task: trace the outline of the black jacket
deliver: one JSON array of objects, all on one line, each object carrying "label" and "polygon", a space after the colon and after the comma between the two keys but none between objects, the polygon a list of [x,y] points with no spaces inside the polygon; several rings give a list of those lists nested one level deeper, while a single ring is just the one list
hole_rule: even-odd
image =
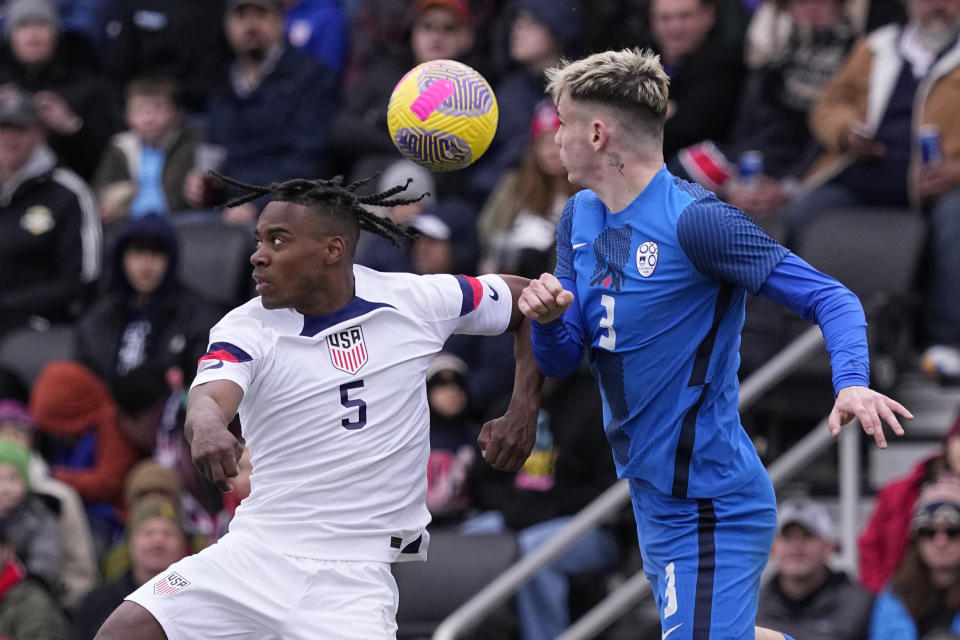
[{"label": "black jacket", "polygon": [[[76,359],[90,367],[108,385],[118,378],[118,356],[123,335],[129,323],[135,319],[146,320],[151,324],[144,350],[145,361],[165,369],[174,366],[180,366],[189,382],[196,370],[197,359],[205,353],[210,329],[220,317],[222,310],[181,284],[177,277],[177,245],[174,233],[163,217],[151,215],[131,222],[119,236],[113,252],[113,278],[110,291],[92,307],[77,324]],[[140,234],[149,234],[164,238],[169,261],[166,276],[145,308],[132,305],[133,291],[123,273],[122,263],[124,250],[131,237]]]},{"label": "black jacket", "polygon": [[770,580],[760,591],[757,625],[778,630],[799,639],[828,638],[832,640],[851,640],[866,639],[873,602],[873,595],[861,587],[852,583],[846,574],[832,571],[825,583],[815,592],[801,601],[795,601],[786,596],[779,585],[778,576]]},{"label": "black jacket", "polygon": [[41,146],[34,151],[17,179],[0,186],[0,287],[0,332],[21,323],[33,314],[57,321],[68,320],[77,316],[100,273],[101,249],[101,226],[90,190],[78,176],[68,169],[57,167],[54,155],[47,147]]}]

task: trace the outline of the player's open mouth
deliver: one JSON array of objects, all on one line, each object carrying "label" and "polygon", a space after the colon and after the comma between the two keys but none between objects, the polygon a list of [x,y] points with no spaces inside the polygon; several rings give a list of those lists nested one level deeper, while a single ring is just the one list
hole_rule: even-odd
[{"label": "player's open mouth", "polygon": [[255,282],[255,290],[259,292],[265,288],[269,286],[269,282],[260,277],[256,274],[252,276]]}]

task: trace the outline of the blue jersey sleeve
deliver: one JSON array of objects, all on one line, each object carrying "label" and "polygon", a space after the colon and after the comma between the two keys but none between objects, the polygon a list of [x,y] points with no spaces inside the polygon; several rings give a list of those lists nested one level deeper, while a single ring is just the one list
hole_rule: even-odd
[{"label": "blue jersey sleeve", "polygon": [[761,294],[790,308],[802,318],[817,322],[826,340],[826,347],[831,359],[833,387],[836,394],[844,387],[858,385],[869,386],[869,358],[866,334],[866,320],[860,300],[848,289],[835,279],[818,271],[795,254],[789,252],[774,269],[760,290]]},{"label": "blue jersey sleeve", "polygon": [[740,210],[716,200],[702,200],[691,203],[680,216],[677,223],[678,239],[688,258],[699,272],[711,279],[744,287],[753,294],[757,293],[771,272],[787,253],[787,249],[772,239]]},{"label": "blue jersey sleeve", "polygon": [[558,279],[566,279],[574,282],[576,276],[573,261],[574,255],[571,242],[572,232],[572,224],[575,196],[571,196],[567,202],[562,213],[556,232],[556,252],[557,262],[554,274]]},{"label": "blue jersey sleeve", "polygon": [[579,301],[575,281],[568,278],[559,277],[561,284],[574,295],[574,301],[561,317],[549,323],[531,322],[531,340],[535,362],[546,377],[561,378],[571,375],[579,365],[582,358],[585,331],[579,307]]}]

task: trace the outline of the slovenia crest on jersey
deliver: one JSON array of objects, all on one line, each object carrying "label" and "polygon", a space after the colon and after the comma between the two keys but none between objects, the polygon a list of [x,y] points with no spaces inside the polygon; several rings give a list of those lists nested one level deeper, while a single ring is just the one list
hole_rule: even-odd
[{"label": "slovenia crest on jersey", "polygon": [[368,354],[361,327],[357,326],[334,332],[326,337],[332,364],[335,368],[351,375],[356,373],[368,360]]}]

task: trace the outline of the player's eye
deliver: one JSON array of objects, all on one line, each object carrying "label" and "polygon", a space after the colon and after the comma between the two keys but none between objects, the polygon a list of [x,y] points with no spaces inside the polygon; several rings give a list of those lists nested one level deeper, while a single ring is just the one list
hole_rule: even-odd
[{"label": "player's eye", "polygon": [[272,245],[277,246],[283,243],[282,239],[278,237],[274,237],[270,240]]}]

